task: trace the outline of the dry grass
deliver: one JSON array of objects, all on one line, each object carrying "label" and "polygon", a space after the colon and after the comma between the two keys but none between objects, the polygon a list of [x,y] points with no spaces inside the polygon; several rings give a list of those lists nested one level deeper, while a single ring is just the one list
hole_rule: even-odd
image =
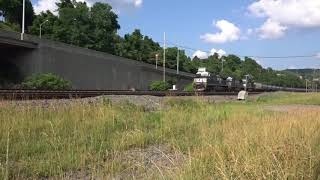
[{"label": "dry grass", "polygon": [[[40,178],[57,179],[113,178],[170,179],[318,179],[320,172],[320,110],[307,108],[286,112],[273,112],[263,109],[263,102],[211,104],[207,104],[200,101],[192,101],[174,100],[165,103],[172,108],[156,112],[145,112],[143,108],[128,104],[114,106],[106,102],[94,105],[80,104],[64,107],[39,108],[35,107],[1,107],[0,112],[0,179],[5,179],[7,169],[9,179],[36,179]],[[320,95],[313,95],[316,100]],[[268,102],[275,101],[268,97]]]}]

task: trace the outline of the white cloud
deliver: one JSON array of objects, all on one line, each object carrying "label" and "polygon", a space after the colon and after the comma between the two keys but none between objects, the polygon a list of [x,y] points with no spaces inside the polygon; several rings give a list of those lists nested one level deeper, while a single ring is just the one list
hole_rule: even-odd
[{"label": "white cloud", "polygon": [[293,65],[291,65],[287,68],[290,69],[297,69],[297,67]]},{"label": "white cloud", "polygon": [[46,11],[49,10],[54,13],[54,12],[57,8],[56,3],[60,2],[60,0],[39,0],[32,6],[34,6],[34,10],[36,14],[38,14],[42,12],[42,11]]},{"label": "white cloud", "polygon": [[270,19],[269,19],[256,31],[258,31],[260,38],[265,39],[276,39],[281,37],[285,35],[285,33],[288,28],[284,26],[282,26],[279,22],[275,22]]},{"label": "white cloud", "polygon": [[217,50],[214,48],[212,49],[211,49],[210,53],[199,50],[198,50],[192,55],[193,59],[196,55],[199,59],[206,59],[210,56],[215,54],[216,52],[219,56],[220,59],[221,57],[226,55],[227,53],[223,50],[221,49]]},{"label": "white cloud", "polygon": [[227,53],[223,50],[221,49],[217,50],[213,48],[210,52],[210,55],[214,55],[216,52],[219,56],[220,59],[221,57],[226,55]]},{"label": "white cloud", "polygon": [[316,54],[316,58],[319,58],[320,60],[320,52]]},{"label": "white cloud", "polygon": [[193,59],[194,57],[198,57],[200,59],[204,59],[208,58],[208,53],[206,52],[200,51],[202,50],[198,50],[192,55]]},{"label": "white cloud", "polygon": [[206,42],[211,43],[224,43],[229,42],[236,41],[240,39],[240,34],[241,32],[239,28],[232,23],[225,20],[220,20],[215,23],[216,28],[217,28],[221,31],[213,34],[209,33],[204,34],[199,37]]},{"label": "white cloud", "polygon": [[252,35],[254,32],[254,30],[250,28],[248,29],[247,30],[247,35]]},{"label": "white cloud", "polygon": [[[269,39],[268,35],[263,35],[264,32],[268,31],[269,34],[270,35],[268,27],[272,26],[276,28],[275,32],[271,32],[270,38],[279,37],[283,36],[288,28],[296,27],[301,28],[320,27],[320,0],[257,0],[248,7],[250,13],[257,17],[265,18],[266,22],[262,26],[260,29],[261,36]],[[263,31],[266,27],[268,30]]]},{"label": "white cloud", "polygon": [[256,63],[260,64],[258,65],[264,66],[264,61],[261,59],[259,59],[255,58]]},{"label": "white cloud", "polygon": [[215,55],[213,54],[217,53],[217,51],[214,47],[212,50],[211,48],[210,55]]},{"label": "white cloud", "polygon": [[136,7],[140,7],[142,5],[143,1],[144,0],[135,0],[134,3]]},{"label": "white cloud", "polygon": [[[115,12],[119,12],[124,9],[134,8],[138,8],[142,6],[143,2],[143,0],[76,0],[80,2],[85,2],[90,6],[96,2],[99,2],[108,3],[113,7]],[[43,11],[49,10],[54,13],[57,8],[56,3],[61,1],[59,0],[38,0],[34,5],[34,9],[36,14],[38,14]]]}]

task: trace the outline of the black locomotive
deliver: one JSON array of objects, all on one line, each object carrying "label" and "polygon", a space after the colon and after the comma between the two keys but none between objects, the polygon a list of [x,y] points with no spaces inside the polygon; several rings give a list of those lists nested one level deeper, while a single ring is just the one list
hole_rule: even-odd
[{"label": "black locomotive", "polygon": [[249,75],[247,75],[241,80],[237,80],[231,77],[225,78],[223,78],[218,75],[212,75],[208,72],[207,72],[205,68],[199,68],[195,78],[194,79],[193,86],[195,91],[204,91],[225,92],[237,92],[242,90],[251,91],[284,91],[301,92],[305,92],[305,89],[301,88],[292,88],[276,86],[271,85],[267,85],[260,83],[254,82],[253,77]]}]

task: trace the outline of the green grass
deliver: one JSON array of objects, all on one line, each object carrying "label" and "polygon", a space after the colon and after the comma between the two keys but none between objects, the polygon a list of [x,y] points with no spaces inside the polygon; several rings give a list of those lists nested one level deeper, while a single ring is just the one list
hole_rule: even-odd
[{"label": "green grass", "polygon": [[[65,173],[87,171],[90,175],[103,178],[114,177],[129,169],[133,169],[144,173],[144,168],[135,161],[119,159],[116,155],[120,156],[133,149],[144,149],[154,145],[165,145],[170,147],[174,153],[182,154],[184,159],[175,170],[164,171],[161,167],[153,175],[143,174],[142,179],[288,179],[315,179],[320,173],[320,111],[306,109],[295,112],[285,113],[267,112],[261,107],[265,104],[276,103],[306,103],[303,95],[284,94],[280,93],[269,97],[261,97],[257,103],[234,103],[208,104],[200,100],[170,100],[163,104],[164,110],[152,112],[146,112],[144,108],[127,103],[120,105],[113,105],[105,99],[101,104],[91,105],[78,103],[72,106],[59,106],[47,108],[5,106],[0,109],[0,179],[8,178],[13,179],[34,179],[52,177],[64,178]],[[312,94],[312,102],[316,103],[320,99],[320,95]]]},{"label": "green grass", "polygon": [[297,104],[316,105],[320,105],[320,97],[318,93],[292,93],[280,92],[276,92],[278,93],[274,93],[262,96],[257,99],[257,102],[261,103],[274,104]]}]

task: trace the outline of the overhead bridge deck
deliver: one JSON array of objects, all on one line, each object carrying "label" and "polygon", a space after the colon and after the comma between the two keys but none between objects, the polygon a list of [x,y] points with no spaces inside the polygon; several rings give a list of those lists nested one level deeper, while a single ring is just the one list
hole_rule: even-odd
[{"label": "overhead bridge deck", "polygon": [[0,33],[0,48],[21,48],[34,49],[38,47],[38,43],[26,40],[20,40],[19,37],[13,36],[8,36],[8,33]]}]

